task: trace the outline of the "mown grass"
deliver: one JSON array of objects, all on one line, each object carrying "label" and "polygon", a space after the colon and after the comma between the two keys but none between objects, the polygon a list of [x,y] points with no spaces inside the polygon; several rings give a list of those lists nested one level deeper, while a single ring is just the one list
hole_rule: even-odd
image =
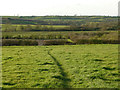
[{"label": "mown grass", "polygon": [[3,59],[2,63],[3,67],[3,88],[13,88],[11,87],[18,88],[117,88],[118,86],[118,82],[120,82],[118,70],[118,45],[112,44],[106,44],[108,45],[100,44],[93,44],[89,45],[74,45],[68,46],[70,45],[58,46],[4,46],[3,49],[3,53],[2,55]]}]

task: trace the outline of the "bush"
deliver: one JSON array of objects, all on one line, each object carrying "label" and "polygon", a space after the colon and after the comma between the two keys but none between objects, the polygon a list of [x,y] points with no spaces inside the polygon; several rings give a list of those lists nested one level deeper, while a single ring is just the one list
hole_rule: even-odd
[{"label": "bush", "polygon": [[8,40],[3,39],[2,42],[2,46],[27,46],[38,45],[38,42],[34,40],[23,40],[13,39],[15,40],[7,39]]},{"label": "bush", "polygon": [[89,40],[85,39],[79,39],[77,40],[73,43],[80,44],[120,44],[120,41],[118,40],[101,40],[93,39]]},{"label": "bush", "polygon": [[74,44],[72,43],[67,40],[44,40],[44,45],[67,45]]}]

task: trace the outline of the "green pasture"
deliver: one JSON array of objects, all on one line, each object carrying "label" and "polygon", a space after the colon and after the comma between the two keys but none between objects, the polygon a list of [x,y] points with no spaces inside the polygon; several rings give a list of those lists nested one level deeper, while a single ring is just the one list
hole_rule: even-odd
[{"label": "green pasture", "polygon": [[2,31],[6,31],[4,30],[9,29],[8,31],[12,31],[12,30],[16,29],[16,31],[20,31],[18,30],[22,27],[30,27],[30,28],[34,29],[39,26],[41,28],[45,28],[43,29],[47,28],[60,29],[62,29],[70,27],[69,25],[32,25],[18,24],[2,24]]},{"label": "green pasture", "polygon": [[3,88],[117,88],[120,81],[118,77],[119,76],[118,69],[118,45],[116,44],[92,44],[88,45],[76,45],[46,46],[3,46],[2,53],[2,78]]}]

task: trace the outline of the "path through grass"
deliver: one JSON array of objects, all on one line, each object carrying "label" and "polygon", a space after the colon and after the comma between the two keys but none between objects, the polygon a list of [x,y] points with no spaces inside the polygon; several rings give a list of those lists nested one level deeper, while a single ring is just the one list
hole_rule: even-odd
[{"label": "path through grass", "polygon": [[95,44],[91,45],[79,45],[51,46],[4,46],[3,49],[3,59],[2,63],[3,67],[3,88],[13,88],[11,87],[18,88],[117,88],[118,86],[118,82],[120,82],[118,70],[118,45],[113,45],[109,44],[103,45],[105,44],[93,45]]}]

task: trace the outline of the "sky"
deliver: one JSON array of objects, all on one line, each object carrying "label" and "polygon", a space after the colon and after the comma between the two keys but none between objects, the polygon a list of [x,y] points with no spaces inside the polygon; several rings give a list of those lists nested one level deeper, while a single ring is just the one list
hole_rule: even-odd
[{"label": "sky", "polygon": [[77,16],[82,15],[95,15],[116,16],[118,15],[118,4],[119,0],[1,0],[0,3],[0,16],[15,16],[13,15],[18,16],[16,15],[23,16],[37,16],[54,15],[79,15]]}]

